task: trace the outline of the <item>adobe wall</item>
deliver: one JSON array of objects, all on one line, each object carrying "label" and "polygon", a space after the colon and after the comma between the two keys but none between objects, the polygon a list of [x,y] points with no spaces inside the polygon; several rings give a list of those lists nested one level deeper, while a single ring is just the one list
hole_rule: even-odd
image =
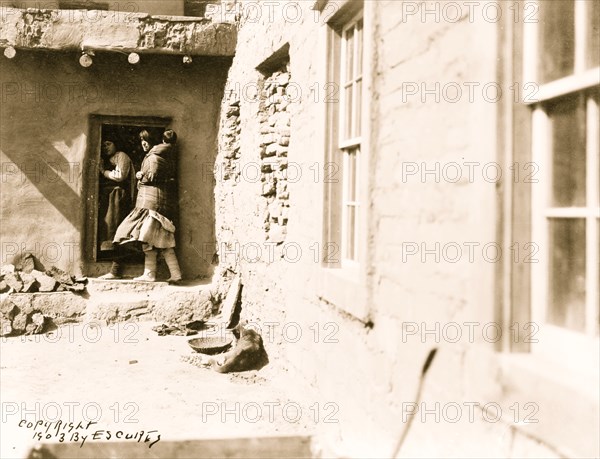
[{"label": "adobe wall", "polygon": [[86,69],[79,65],[77,54],[56,52],[19,50],[14,59],[3,59],[0,71],[0,87],[2,91],[0,144],[2,169],[1,198],[2,219],[1,228],[2,263],[10,262],[13,255],[23,251],[32,251],[46,265],[55,265],[76,275],[84,274],[82,261],[85,197],[83,174],[92,165],[85,162],[90,114],[173,117],[173,127],[180,137],[179,168],[180,226],[177,230],[179,260],[186,277],[194,278],[211,274],[211,263],[215,245],[214,224],[213,178],[211,172],[214,164],[219,107],[227,70],[230,62],[227,58],[209,58],[195,57],[192,65],[184,66],[180,56],[158,56],[142,55],[139,65],[132,66],[127,63],[126,55],[114,53],[97,53],[92,66]]},{"label": "adobe wall", "polygon": [[[373,21],[373,48],[364,52],[373,71],[370,125],[371,139],[368,200],[368,252],[366,285],[362,288],[368,303],[368,318],[361,321],[346,312],[349,304],[338,304],[320,294],[317,286],[325,274],[321,267],[324,178],[323,106],[327,97],[323,19],[336,10],[335,2],[329,2],[321,15],[310,8],[314,2],[285,2],[258,9],[250,2],[237,5],[243,16],[236,53],[226,85],[234,89],[223,105],[217,163],[226,173],[217,176],[216,211],[221,265],[242,273],[244,316],[261,327],[269,353],[281,355],[314,389],[314,400],[321,408],[318,429],[327,457],[389,457],[406,429],[407,404],[415,402],[420,382],[425,407],[458,405],[463,409],[461,423],[430,417],[424,423],[417,419],[403,443],[402,454],[407,457],[496,456],[501,457],[560,456],[561,451],[590,451],[591,444],[581,446],[570,433],[553,434],[552,393],[530,390],[541,381],[510,364],[498,349],[498,314],[499,264],[510,253],[496,253],[501,216],[498,212],[502,171],[498,128],[501,99],[498,95],[498,24],[490,10],[476,10],[472,18],[467,7],[455,21],[403,16],[402,1],[365,1],[365,12]],[[272,134],[278,121],[264,129],[273,114],[265,104],[264,75],[255,69],[288,43],[290,56],[288,95],[294,83],[297,96],[289,97],[290,137],[284,152],[288,163],[285,233],[279,244],[270,244],[271,207],[263,195],[268,178],[263,175],[264,137]],[[516,425],[509,407],[537,402],[539,423]],[[420,376],[428,354],[438,348],[426,380]],[[495,404],[502,409],[502,416],[486,418]],[[468,406],[475,406],[475,421],[468,420]],[[337,424],[324,420],[335,408]],[[455,341],[456,323],[462,336]],[[519,374],[530,382],[519,383]]]}]

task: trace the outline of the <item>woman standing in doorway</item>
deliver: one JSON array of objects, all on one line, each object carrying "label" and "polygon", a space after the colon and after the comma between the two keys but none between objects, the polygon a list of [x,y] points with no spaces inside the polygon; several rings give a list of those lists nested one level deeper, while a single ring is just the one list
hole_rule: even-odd
[{"label": "woman standing in doorway", "polygon": [[138,193],[135,207],[117,228],[114,242],[120,244],[137,241],[141,242],[145,255],[145,269],[142,275],[133,279],[140,281],[156,281],[157,250],[161,250],[170,272],[169,283],[175,284],[181,281],[182,276],[174,249],[175,245],[175,228],[173,221],[177,211],[176,192],[176,170],[175,163],[177,134],[172,130],[167,128],[162,135],[162,143],[154,145],[149,131],[143,130],[139,135],[142,147],[146,154],[141,166],[141,170],[135,175],[138,180]]}]

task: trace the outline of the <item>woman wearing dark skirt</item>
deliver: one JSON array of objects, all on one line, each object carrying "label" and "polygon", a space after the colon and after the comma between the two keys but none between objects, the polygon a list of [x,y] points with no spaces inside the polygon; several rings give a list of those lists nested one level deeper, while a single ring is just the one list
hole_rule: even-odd
[{"label": "woman wearing dark skirt", "polygon": [[145,255],[145,267],[143,275],[133,279],[140,281],[156,281],[157,249],[161,249],[170,272],[169,283],[177,283],[181,281],[181,273],[174,249],[175,245],[175,228],[173,221],[177,211],[176,190],[175,144],[177,139],[176,133],[168,128],[163,134],[163,142],[153,147],[150,134],[145,130],[140,133],[141,146],[147,153],[141,165],[141,169],[136,175],[138,181],[138,193],[135,207],[118,227],[113,241],[121,245],[137,241],[141,242]]}]

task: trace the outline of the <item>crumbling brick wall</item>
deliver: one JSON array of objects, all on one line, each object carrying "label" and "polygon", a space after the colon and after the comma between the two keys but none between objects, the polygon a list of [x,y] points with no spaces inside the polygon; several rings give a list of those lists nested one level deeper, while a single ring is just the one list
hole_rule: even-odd
[{"label": "crumbling brick wall", "polygon": [[276,71],[266,78],[261,94],[260,115],[261,180],[262,184],[261,196],[266,199],[267,209],[265,216],[264,229],[267,234],[267,240],[279,244],[285,240],[289,211],[289,196],[287,174],[288,161],[287,156],[290,139],[290,130],[291,118],[288,109],[290,102],[286,89],[290,80],[289,63],[286,63],[282,71]]},{"label": "crumbling brick wall", "polygon": [[[230,78],[222,108],[219,141],[219,151],[215,169],[217,181],[216,187],[218,247],[221,269],[243,273],[244,318],[256,322],[263,320],[284,320],[279,314],[275,319],[269,303],[264,300],[264,296],[282,299],[281,263],[288,222],[290,195],[287,182],[288,150],[290,143],[290,103],[287,98],[286,87],[290,80],[289,63],[284,61],[278,70],[266,73],[252,72],[252,79],[243,83]],[[267,306],[269,311],[262,312]]]}]

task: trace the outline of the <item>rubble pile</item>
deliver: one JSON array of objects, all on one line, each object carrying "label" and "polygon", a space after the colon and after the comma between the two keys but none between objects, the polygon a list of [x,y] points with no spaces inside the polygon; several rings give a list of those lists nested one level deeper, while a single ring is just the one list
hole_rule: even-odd
[{"label": "rubble pile", "polygon": [[54,319],[46,315],[32,303],[31,296],[21,294],[60,292],[84,293],[86,280],[75,278],[64,271],[54,266],[48,270],[44,269],[31,254],[25,254],[12,264],[7,264],[0,267],[0,298],[0,337],[44,333]]},{"label": "rubble pile", "polygon": [[20,308],[10,301],[5,300],[0,303],[0,337],[11,336],[26,334],[27,335],[43,333],[51,321],[39,311],[35,310],[29,310]]},{"label": "rubble pile", "polygon": [[35,262],[33,257],[24,257],[22,262],[16,266],[12,264],[3,265],[0,269],[0,293],[22,293],[70,291],[78,293],[85,291],[85,280],[78,280],[64,271],[54,266],[48,270],[42,271],[35,268]]}]

